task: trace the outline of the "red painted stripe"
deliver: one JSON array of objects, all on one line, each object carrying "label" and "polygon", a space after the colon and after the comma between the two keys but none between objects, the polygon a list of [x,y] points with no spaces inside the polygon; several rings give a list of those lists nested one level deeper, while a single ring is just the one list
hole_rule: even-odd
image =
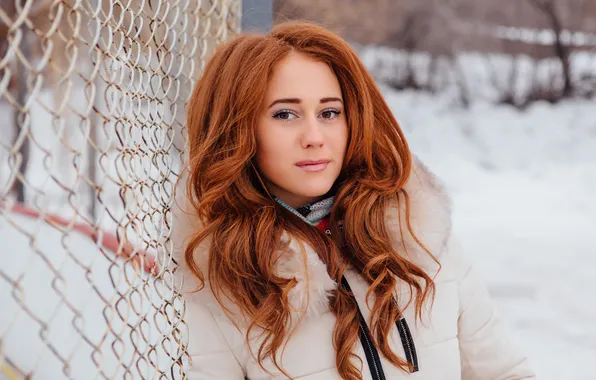
[{"label": "red painted stripe", "polygon": [[[134,246],[129,242],[121,242],[116,235],[107,231],[102,231],[85,223],[79,223],[75,222],[71,219],[67,219],[51,213],[44,213],[43,218],[46,223],[54,227],[58,226],[71,229],[78,232],[85,236],[89,237],[94,243],[99,244],[102,248],[112,252],[118,257],[132,259],[139,267],[142,261],[144,271],[151,274],[158,273],[159,269],[155,257],[151,254],[141,250],[135,250]],[[34,218],[42,218],[42,215],[39,211],[20,203],[16,203],[9,207],[5,202],[0,201],[0,210]]]}]

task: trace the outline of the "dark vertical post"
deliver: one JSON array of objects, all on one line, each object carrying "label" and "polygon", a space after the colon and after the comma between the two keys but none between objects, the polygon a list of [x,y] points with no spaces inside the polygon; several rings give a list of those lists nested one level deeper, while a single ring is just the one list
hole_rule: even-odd
[{"label": "dark vertical post", "polygon": [[[16,58],[17,62],[17,73],[16,77],[17,83],[17,100],[21,109],[14,109],[14,124],[16,129],[15,138],[16,140],[23,129],[26,118],[25,113],[21,111],[27,101],[27,69],[20,59]],[[25,181],[29,159],[30,147],[29,137],[27,136],[23,140],[19,150],[21,157],[20,165],[17,169],[22,176],[23,180],[17,178],[14,184],[14,188],[18,203],[25,203],[26,194]],[[29,30],[25,27],[21,27],[22,37],[20,49],[25,59],[30,60],[28,41],[27,34]]]},{"label": "dark vertical post", "polygon": [[242,0],[242,31],[250,31],[267,33],[271,29],[273,21],[273,0]]}]

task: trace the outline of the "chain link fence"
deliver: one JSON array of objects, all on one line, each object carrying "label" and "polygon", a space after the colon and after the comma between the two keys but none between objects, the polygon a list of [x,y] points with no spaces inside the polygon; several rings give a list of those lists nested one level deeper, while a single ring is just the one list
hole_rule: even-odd
[{"label": "chain link fence", "polygon": [[83,379],[184,378],[189,362],[185,339],[184,305],[172,274],[170,229],[174,185],[185,156],[185,107],[194,84],[214,46],[239,31],[241,0],[0,0],[0,379]]}]

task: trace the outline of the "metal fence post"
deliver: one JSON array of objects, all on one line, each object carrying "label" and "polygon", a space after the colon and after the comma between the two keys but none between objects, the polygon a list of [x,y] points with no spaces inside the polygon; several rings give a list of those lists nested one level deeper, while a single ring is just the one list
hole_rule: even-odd
[{"label": "metal fence post", "polygon": [[273,20],[273,0],[242,0],[242,31],[250,31],[266,33],[271,29]]}]

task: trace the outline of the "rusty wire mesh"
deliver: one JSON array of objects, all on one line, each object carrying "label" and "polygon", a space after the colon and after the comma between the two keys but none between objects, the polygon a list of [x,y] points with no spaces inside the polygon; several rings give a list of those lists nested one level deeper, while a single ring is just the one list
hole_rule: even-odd
[{"label": "rusty wire mesh", "polygon": [[172,193],[185,153],[184,111],[192,86],[212,49],[239,29],[241,0],[1,0],[0,11],[0,378],[31,378],[124,379],[141,378],[184,378],[188,363],[185,338],[184,305],[172,276],[170,230]]}]

